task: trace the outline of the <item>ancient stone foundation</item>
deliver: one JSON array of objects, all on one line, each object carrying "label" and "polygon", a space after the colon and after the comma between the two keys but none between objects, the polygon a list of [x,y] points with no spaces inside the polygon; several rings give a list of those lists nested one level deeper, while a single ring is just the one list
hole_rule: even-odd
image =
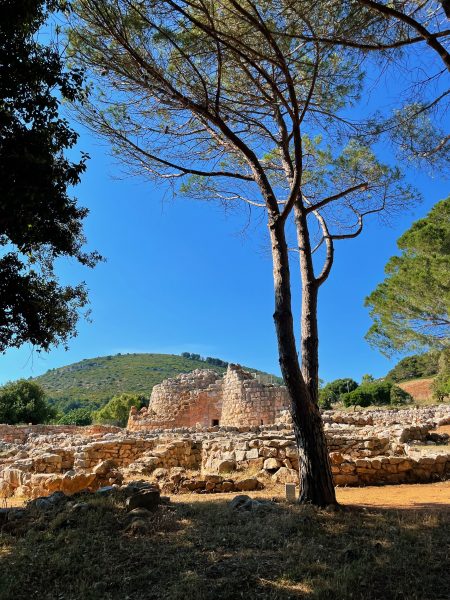
[{"label": "ancient stone foundation", "polygon": [[[38,426],[20,427],[0,426],[0,497],[6,498],[13,495],[23,497],[47,496],[56,490],[71,494],[84,489],[95,490],[106,485],[120,484],[124,479],[159,478],[163,475],[186,483],[175,488],[181,490],[198,490],[202,493],[238,489],[241,481],[247,481],[249,474],[258,479],[257,485],[265,485],[269,482],[297,482],[299,463],[292,429],[282,424],[272,425],[237,427],[180,428],[173,430],[128,431],[120,428]],[[450,474],[450,453],[447,435],[432,432],[437,426],[450,423],[450,406],[444,406],[388,411],[375,410],[356,413],[329,411],[324,414],[325,430],[335,484],[352,486],[426,482],[447,478]]]}]

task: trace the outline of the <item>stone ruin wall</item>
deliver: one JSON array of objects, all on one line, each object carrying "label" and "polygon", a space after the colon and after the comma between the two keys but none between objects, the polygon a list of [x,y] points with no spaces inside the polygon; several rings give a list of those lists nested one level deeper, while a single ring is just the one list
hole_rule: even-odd
[{"label": "stone ruin wall", "polygon": [[282,413],[288,409],[290,403],[287,391],[284,386],[265,384],[259,382],[249,373],[231,364],[223,380],[223,397],[222,412],[220,422],[220,426],[255,426],[275,424],[279,421]]},{"label": "stone ruin wall", "polygon": [[120,427],[104,425],[76,426],[78,425],[16,425],[0,424],[0,441],[11,443],[24,443],[31,436],[37,436],[44,435],[44,436],[64,434],[73,436],[74,435],[90,436],[98,434],[101,435],[108,433],[121,431]]},{"label": "stone ruin wall", "polygon": [[[0,428],[0,496],[36,497],[48,495],[57,490],[70,494],[86,488],[93,489],[120,482],[125,478],[153,477],[153,473],[183,469],[198,472],[200,479],[211,476],[239,479],[250,469],[264,485],[265,479],[277,482],[298,482],[298,457],[292,428],[268,425],[261,427],[214,427],[203,430],[184,428],[163,431],[135,432],[117,429],[113,432],[87,427],[78,427],[67,436],[67,427],[37,426],[20,429],[28,434],[19,442],[11,442],[9,428]],[[393,411],[368,411],[353,413],[325,412],[325,430],[335,484],[355,486],[423,482],[445,479],[450,476],[450,453],[448,445],[440,445],[445,439],[434,441],[437,435],[429,432],[437,426],[450,423],[450,406],[441,406]],[[432,453],[423,456],[415,449],[417,444],[431,444]]]},{"label": "stone ruin wall", "polygon": [[127,427],[131,431],[147,431],[185,427],[207,428],[215,425],[232,427],[269,425],[288,421],[289,396],[284,386],[260,383],[250,374],[237,365],[230,364],[224,377],[211,370],[201,369],[166,380],[153,388],[149,406],[138,411],[132,409]]},{"label": "stone ruin wall", "polygon": [[167,429],[178,427],[209,427],[213,421],[220,419],[222,403],[222,378],[213,370],[199,369],[190,373],[181,375],[177,377],[168,379],[153,387],[151,398],[148,409],[141,410],[139,414],[139,423],[135,423],[138,419],[131,418],[128,429],[135,430],[139,428],[133,425],[142,425],[144,421],[148,424],[148,429],[162,428]]}]

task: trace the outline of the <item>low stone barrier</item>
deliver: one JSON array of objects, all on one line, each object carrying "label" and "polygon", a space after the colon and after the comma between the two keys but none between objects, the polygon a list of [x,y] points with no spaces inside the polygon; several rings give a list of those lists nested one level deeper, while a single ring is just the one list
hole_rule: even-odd
[{"label": "low stone barrier", "polygon": [[71,436],[78,435],[89,437],[92,436],[102,435],[113,432],[120,432],[121,428],[112,426],[98,425],[85,426],[67,425],[14,425],[0,424],[0,442],[23,444],[32,436],[46,436],[59,435],[63,433]]},{"label": "low stone barrier", "polygon": [[[153,477],[158,469],[182,469],[201,473],[195,480],[204,481],[204,475],[223,478],[219,483],[255,475],[261,480],[269,478],[275,482],[294,482],[298,480],[298,456],[292,429],[279,426],[267,427],[188,429],[170,431],[132,432],[117,428],[58,426],[30,426],[22,427],[0,426],[0,470],[0,497],[14,495],[28,497],[47,495],[55,491],[73,493],[86,488],[92,489],[118,482],[123,478]],[[338,413],[324,424],[335,485],[372,485],[409,482],[424,482],[448,478],[450,469],[448,446],[444,446],[446,436],[430,432],[430,427],[450,418],[450,406],[398,411],[373,411],[353,416],[359,422],[350,424],[347,412],[344,423]],[[427,456],[420,456],[422,444],[427,444]],[[429,446],[434,444],[437,451],[430,454]],[[410,422],[397,422],[408,417]]]},{"label": "low stone barrier", "polygon": [[410,457],[386,456],[353,460],[339,453],[331,453],[330,455],[333,478],[336,485],[356,486],[407,483],[421,483],[440,480],[450,476],[450,454],[440,454],[424,456],[414,459]]}]

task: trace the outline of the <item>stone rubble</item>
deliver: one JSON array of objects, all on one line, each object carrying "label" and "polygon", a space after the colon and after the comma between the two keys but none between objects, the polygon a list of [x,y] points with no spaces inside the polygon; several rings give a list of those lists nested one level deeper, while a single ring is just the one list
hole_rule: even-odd
[{"label": "stone rubble", "polygon": [[[196,491],[203,493],[246,491],[269,483],[298,483],[298,456],[292,429],[284,424],[238,427],[177,428],[173,430],[131,430],[103,427],[28,426],[24,427],[0,426],[0,499],[12,496],[31,498],[44,497],[59,492],[70,495],[86,489],[93,491],[122,484],[123,480],[139,479],[144,476],[163,483],[170,493]],[[450,423],[450,405],[392,410],[369,410],[357,413],[332,411],[324,413],[325,430],[335,485],[373,485],[409,482],[427,482],[448,477],[450,473],[450,456],[447,436],[430,432],[437,426]],[[424,444],[435,451],[423,455],[417,444]]]}]

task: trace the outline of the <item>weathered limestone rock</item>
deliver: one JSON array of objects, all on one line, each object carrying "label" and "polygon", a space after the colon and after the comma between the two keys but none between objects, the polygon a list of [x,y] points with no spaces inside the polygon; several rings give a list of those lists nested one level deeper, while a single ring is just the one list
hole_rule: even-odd
[{"label": "weathered limestone rock", "polygon": [[273,476],[272,474],[272,480],[277,483],[298,483],[299,479],[299,476],[297,471],[285,467],[281,467]]},{"label": "weathered limestone rock", "polygon": [[235,482],[235,488],[240,491],[250,491],[260,489],[262,486],[258,479],[256,478],[249,478],[241,481]]},{"label": "weathered limestone rock", "polygon": [[219,473],[228,473],[234,471],[236,468],[236,462],[232,460],[225,460],[220,462],[219,461],[217,468]]},{"label": "weathered limestone rock", "polygon": [[275,458],[269,458],[264,461],[263,468],[268,471],[273,471],[278,469],[283,466],[281,461]]}]

